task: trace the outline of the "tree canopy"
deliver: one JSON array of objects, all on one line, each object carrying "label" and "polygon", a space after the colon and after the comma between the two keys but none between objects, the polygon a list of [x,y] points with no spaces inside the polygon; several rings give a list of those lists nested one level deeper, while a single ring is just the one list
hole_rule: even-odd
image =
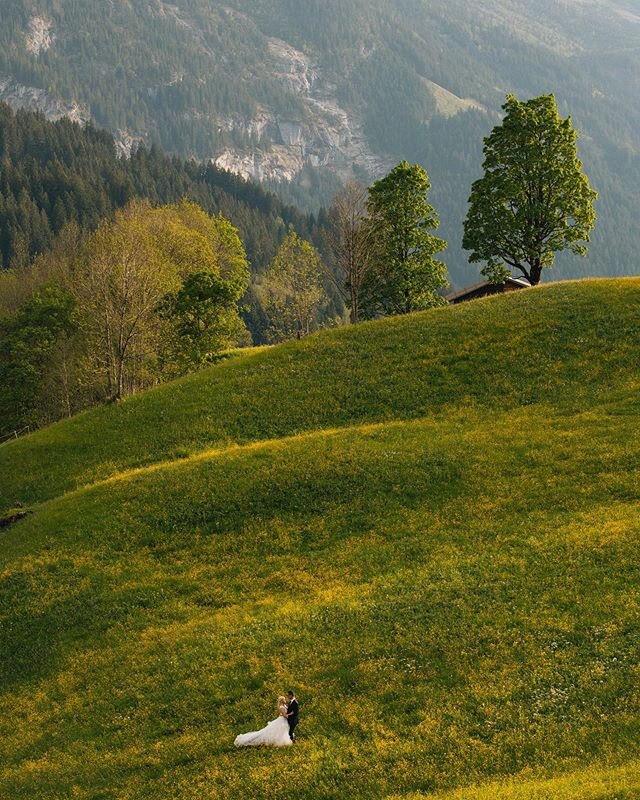
[{"label": "tree canopy", "polygon": [[295,232],[291,231],[281,246],[264,277],[261,287],[265,308],[270,319],[269,334],[271,341],[280,341],[307,336],[318,327],[319,313],[327,298],[322,284],[323,268],[319,254],[312,244],[298,236]]},{"label": "tree canopy", "polygon": [[84,235],[76,228],[64,232],[53,251],[15,272],[16,282],[25,275],[28,296],[0,321],[0,433],[28,424],[39,425],[105,400],[115,400],[197,368],[247,336],[238,310],[250,278],[245,252],[236,230],[223,217],[211,217],[190,201],[155,208],[137,199],[118,211],[113,219],[104,219],[95,232]]},{"label": "tree canopy", "polygon": [[505,118],[484,141],[484,176],[473,183],[469,209],[464,226],[463,247],[471,252],[470,263],[487,262],[482,272],[495,282],[503,282],[514,268],[533,285],[539,283],[543,269],[553,266],[556,252],[568,249],[576,255],[586,255],[590,233],[595,223],[594,201],[598,195],[590,186],[577,153],[577,133],[573,127],[571,117],[561,118],[553,95],[543,95],[524,102],[510,95],[503,107]]},{"label": "tree canopy", "polygon": [[435,259],[435,255],[446,248],[446,242],[432,233],[440,224],[434,208],[428,203],[428,192],[431,187],[426,170],[419,164],[410,165],[407,161],[402,161],[384,178],[378,181],[370,188],[368,208],[374,243],[374,264],[364,275],[360,305],[363,315],[369,317],[388,314],[404,314],[430,307],[440,302],[438,290],[447,284],[447,273],[445,264]]}]

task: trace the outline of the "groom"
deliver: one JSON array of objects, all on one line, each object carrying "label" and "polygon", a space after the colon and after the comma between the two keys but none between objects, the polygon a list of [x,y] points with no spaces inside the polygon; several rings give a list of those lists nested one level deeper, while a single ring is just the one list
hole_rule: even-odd
[{"label": "groom", "polygon": [[288,694],[288,705],[287,703],[288,713],[289,735],[292,742],[295,741],[295,729],[298,723],[298,717],[299,711],[298,702],[293,691],[289,691]]}]

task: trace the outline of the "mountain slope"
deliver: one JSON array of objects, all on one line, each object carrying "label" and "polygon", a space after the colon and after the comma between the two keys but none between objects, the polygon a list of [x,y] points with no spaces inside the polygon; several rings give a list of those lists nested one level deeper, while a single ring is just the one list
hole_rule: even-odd
[{"label": "mountain slope", "polygon": [[157,205],[177,202],[187,196],[211,214],[223,214],[238,227],[254,271],[264,271],[291,225],[306,237],[311,237],[313,223],[309,216],[282,204],[277,197],[257,185],[216,167],[170,157],[158,148],[140,148],[128,159],[118,158],[113,137],[90,126],[82,127],[65,119],[50,123],[39,113],[23,111],[14,114],[6,104],[0,104],[0,269],[48,250],[55,236],[70,222],[90,230],[134,198],[142,197]]},{"label": "mountain slope", "polygon": [[[252,354],[113,408],[92,412],[0,449],[0,486],[32,502],[34,515],[8,529],[0,541],[0,691],[0,792],[12,797],[147,798],[265,798],[572,797],[632,796],[637,789],[638,731],[637,659],[640,576],[636,556],[640,505],[637,378],[639,280],[558,285],[341,331]],[[291,751],[235,752],[234,734],[264,725],[278,691],[295,686],[302,701],[299,741]],[[526,358],[521,337],[507,335],[519,318],[534,335]]]},{"label": "mountain slope", "polygon": [[48,0],[8,0],[0,14],[0,97],[15,105],[37,104],[49,114],[92,120],[116,133],[124,152],[137,140],[157,141],[169,150],[208,159],[265,181],[291,198],[317,207],[352,169],[366,181],[378,176],[390,165],[404,157],[424,162],[433,178],[435,203],[442,215],[444,235],[451,243],[448,259],[454,283],[471,281],[475,273],[460,250],[461,226],[470,185],[480,171],[482,138],[497,120],[504,95],[511,90],[524,97],[554,91],[563,113],[571,112],[584,135],[581,143],[587,171],[601,194],[600,223],[587,264],[562,261],[558,274],[618,275],[634,265],[639,246],[634,218],[640,173],[637,94],[640,18],[626,0],[560,4],[547,0],[526,3],[404,0],[295,3],[291,0],[211,0],[110,3],[82,0],[61,4]]}]

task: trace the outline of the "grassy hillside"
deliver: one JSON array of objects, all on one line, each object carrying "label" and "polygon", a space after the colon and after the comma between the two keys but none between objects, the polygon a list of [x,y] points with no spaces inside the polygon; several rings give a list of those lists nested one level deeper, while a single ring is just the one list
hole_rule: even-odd
[{"label": "grassy hillside", "polygon": [[490,421],[496,410],[547,404],[571,414],[606,401],[614,390],[630,390],[639,385],[640,279],[570,282],[520,293],[515,298],[498,298],[337,330],[275,348],[256,349],[209,370],[109,407],[83,414],[0,449],[0,511],[16,502],[37,502],[128,469],[152,463],[186,457],[202,450],[277,438],[318,429],[449,414],[454,408],[477,409]]},{"label": "grassy hillside", "polygon": [[[629,798],[638,797],[640,628],[638,378],[640,280],[559,285],[314,337],[307,341],[241,356],[213,370],[114,407],[87,414],[0,449],[2,507],[21,499],[33,505],[34,515],[7,530],[0,540],[0,796],[19,798],[387,798],[391,800],[497,798]],[[291,750],[234,751],[233,737],[272,718],[275,695],[293,685],[301,699],[300,739]]]}]

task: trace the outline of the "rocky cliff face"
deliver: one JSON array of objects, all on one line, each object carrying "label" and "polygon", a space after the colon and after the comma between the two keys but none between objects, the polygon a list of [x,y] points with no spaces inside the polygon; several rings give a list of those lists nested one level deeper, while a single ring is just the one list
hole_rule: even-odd
[{"label": "rocky cliff face", "polygon": [[390,167],[392,160],[373,151],[363,131],[362,122],[351,112],[342,107],[336,98],[336,88],[324,76],[321,66],[313,63],[309,56],[280,39],[269,38],[268,45],[270,71],[281,83],[285,91],[292,93],[301,99],[307,112],[303,119],[283,119],[264,106],[251,121],[228,117],[219,122],[227,130],[234,128],[258,138],[265,138],[273,143],[270,147],[243,151],[227,149],[213,159],[217,165],[256,180],[293,181],[307,164],[316,167],[326,167],[346,179],[352,172],[354,165],[365,171],[372,179],[378,177]]},{"label": "rocky cliff face", "polygon": [[49,50],[53,43],[55,38],[52,21],[45,17],[34,15],[30,19],[27,31],[25,35],[25,43],[27,51],[36,57],[42,52]]},{"label": "rocky cliff face", "polygon": [[49,120],[54,121],[66,117],[76,122],[83,123],[90,121],[90,114],[87,107],[77,102],[63,102],[44,90],[21,84],[6,76],[0,76],[0,100],[15,109],[21,109],[25,108],[41,111]]},{"label": "rocky cliff face", "polygon": [[[84,105],[76,101],[66,102],[56,97],[43,89],[25,85],[18,82],[11,77],[0,75],[0,100],[15,109],[29,109],[41,111],[49,120],[55,121],[66,116],[75,122],[84,123],[90,120],[90,114],[88,108]],[[55,34],[52,21],[46,17],[34,15],[30,19],[27,29],[24,33],[24,46],[27,52],[36,58],[51,48],[55,41]]]},{"label": "rocky cliff face", "polygon": [[[307,166],[327,169],[343,180],[353,176],[354,169],[373,180],[383,174],[392,166],[394,159],[372,148],[357,112],[342,105],[338,99],[338,88],[327,77],[320,62],[283,39],[265,36],[261,40],[266,49],[263,73],[281,86],[283,95],[296,98],[300,112],[287,118],[266,102],[258,103],[253,115],[225,114],[214,108],[188,108],[183,111],[183,117],[195,123],[207,118],[219,132],[237,132],[243,136],[225,138],[252,142],[249,146],[226,145],[206,155],[217,165],[257,181],[294,182]],[[91,120],[90,107],[80,102],[65,101],[42,89],[22,84],[8,76],[0,77],[0,99],[13,107],[39,109],[50,121],[66,116],[79,123]],[[152,13],[190,38],[194,50],[213,63],[225,62],[226,56],[211,46],[198,23],[185,8],[159,0]],[[45,14],[32,16],[23,35],[23,46],[36,62],[48,50],[62,53],[68,32],[63,24],[55,25]],[[425,79],[425,87],[434,96],[439,114],[450,116],[469,108],[481,108],[475,101],[458,98],[446,89]],[[120,153],[127,156],[138,142],[145,141],[147,130],[112,129]],[[167,83],[146,87],[147,95],[155,102],[163,88],[182,81],[185,76],[180,72]],[[239,12],[223,6],[225,12],[249,26],[252,20]]]},{"label": "rocky cliff face", "polygon": [[[378,177],[390,166],[391,160],[373,150],[364,133],[362,123],[354,114],[341,106],[336,97],[337,88],[325,79],[322,68],[306,54],[279,38],[268,38],[265,71],[282,85],[282,89],[302,101],[304,112],[296,118],[285,118],[267,105],[260,105],[254,115],[249,118],[236,114],[224,116],[211,114],[212,122],[221,131],[237,131],[261,145],[246,149],[224,148],[210,155],[211,160],[219,166],[255,180],[274,182],[294,181],[307,165],[327,168],[343,178],[350,177],[355,166],[373,178]],[[79,102],[67,102],[42,89],[21,84],[8,76],[0,77],[0,99],[16,109],[27,108],[40,110],[49,120],[56,120],[64,116],[81,123],[91,120],[90,108]],[[51,20],[44,16],[33,15],[23,36],[26,51],[36,59],[55,45],[57,35]],[[193,33],[195,43],[204,55],[215,58],[194,21],[189,18],[176,6],[163,2],[159,6],[162,15],[174,21],[176,25]],[[112,130],[121,154],[128,155],[137,142],[144,141],[145,131]],[[150,97],[156,96],[160,87],[149,87]],[[201,112],[197,109],[189,113],[197,115]]]}]

